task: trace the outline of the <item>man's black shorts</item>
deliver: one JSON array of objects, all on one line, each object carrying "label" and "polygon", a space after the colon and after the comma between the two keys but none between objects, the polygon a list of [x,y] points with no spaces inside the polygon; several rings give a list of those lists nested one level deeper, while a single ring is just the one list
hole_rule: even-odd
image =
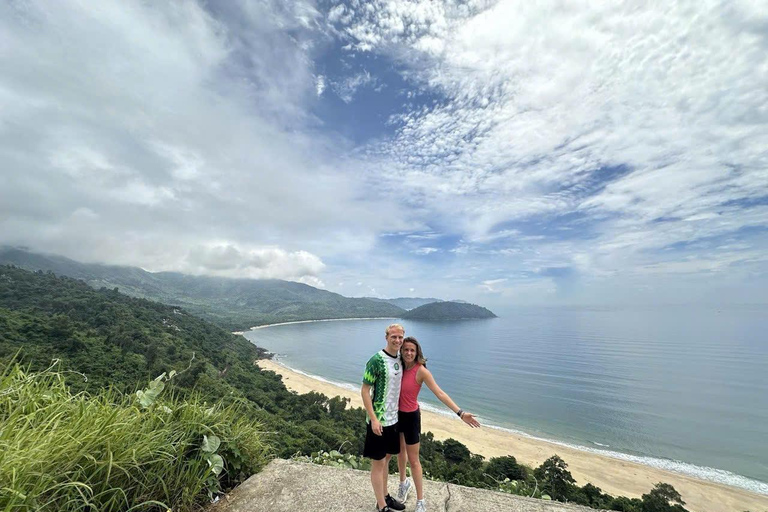
[{"label": "man's black shorts", "polygon": [[420,442],[420,435],[421,425],[420,408],[412,412],[406,412],[400,411],[398,414],[398,431],[403,434],[407,445],[413,445]]},{"label": "man's black shorts", "polygon": [[365,442],[363,456],[375,460],[381,460],[388,454],[397,454],[400,450],[400,446],[398,428],[397,424],[389,426],[383,427],[383,431],[382,436],[374,435],[370,422],[367,425],[367,429]]}]

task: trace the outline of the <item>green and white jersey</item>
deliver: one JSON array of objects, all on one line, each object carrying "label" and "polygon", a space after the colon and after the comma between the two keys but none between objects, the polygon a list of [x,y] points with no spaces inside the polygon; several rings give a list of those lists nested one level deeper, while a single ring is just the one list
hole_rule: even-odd
[{"label": "green and white jersey", "polygon": [[398,420],[398,408],[402,377],[402,370],[400,358],[389,354],[383,348],[367,362],[363,379],[363,383],[371,385],[373,389],[372,399],[374,412],[377,418],[384,427],[396,424]]}]

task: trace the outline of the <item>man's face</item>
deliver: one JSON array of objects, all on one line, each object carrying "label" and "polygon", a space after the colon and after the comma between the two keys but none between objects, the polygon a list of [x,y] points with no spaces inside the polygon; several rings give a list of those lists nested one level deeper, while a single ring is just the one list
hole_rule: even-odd
[{"label": "man's face", "polygon": [[399,350],[403,343],[404,333],[403,329],[392,328],[386,337],[387,343],[387,351],[392,354],[396,354]]}]

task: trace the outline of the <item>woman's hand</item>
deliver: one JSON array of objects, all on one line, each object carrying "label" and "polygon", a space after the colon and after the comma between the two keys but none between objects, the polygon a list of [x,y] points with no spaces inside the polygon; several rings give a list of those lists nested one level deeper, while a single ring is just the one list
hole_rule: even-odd
[{"label": "woman's hand", "polygon": [[461,416],[461,420],[468,424],[470,427],[474,428],[478,428],[481,426],[473,414],[467,412],[463,412]]}]

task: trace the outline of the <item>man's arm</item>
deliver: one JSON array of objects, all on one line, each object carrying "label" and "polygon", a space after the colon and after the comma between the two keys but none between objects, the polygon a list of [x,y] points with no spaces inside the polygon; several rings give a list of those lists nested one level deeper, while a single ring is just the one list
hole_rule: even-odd
[{"label": "man's arm", "polygon": [[376,435],[382,435],[383,429],[374,412],[372,400],[370,392],[371,385],[363,382],[361,389],[361,393],[363,404],[371,423],[372,432]]}]

